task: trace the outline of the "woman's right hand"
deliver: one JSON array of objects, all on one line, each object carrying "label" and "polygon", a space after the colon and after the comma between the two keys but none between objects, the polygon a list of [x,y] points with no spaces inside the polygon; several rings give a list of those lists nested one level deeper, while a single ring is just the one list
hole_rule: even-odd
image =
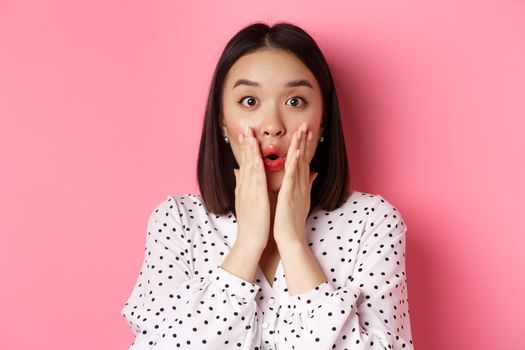
[{"label": "woman's right hand", "polygon": [[257,139],[254,136],[252,128],[249,128],[246,134],[239,135],[239,140],[241,151],[241,157],[239,165],[240,169],[234,169],[236,181],[235,194],[235,203],[237,226],[237,236],[235,244],[252,249],[256,249],[262,252],[267,245],[268,241],[270,226],[270,206],[267,187],[266,174]]}]

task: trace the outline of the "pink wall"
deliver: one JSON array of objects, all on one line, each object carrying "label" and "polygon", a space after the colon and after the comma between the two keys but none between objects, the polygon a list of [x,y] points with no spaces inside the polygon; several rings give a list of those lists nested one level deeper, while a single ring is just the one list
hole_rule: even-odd
[{"label": "pink wall", "polygon": [[417,349],[521,349],[525,288],[523,219],[525,126],[525,6],[517,1],[483,2],[452,1],[343,2],[267,1],[263,4],[237,1],[228,4],[161,1],[5,1],[0,1],[0,195],[1,247],[0,328],[2,349],[125,349],[132,343],[131,332],[119,313],[134,284],[143,256],[146,222],[151,209],[168,194],[196,193],[195,168],[204,105],[214,65],[228,38],[244,25],[257,19],[274,23],[283,19],[303,26],[317,39],[332,68],[342,106],[354,189],[381,194],[400,209],[408,225],[407,264],[413,337]]}]

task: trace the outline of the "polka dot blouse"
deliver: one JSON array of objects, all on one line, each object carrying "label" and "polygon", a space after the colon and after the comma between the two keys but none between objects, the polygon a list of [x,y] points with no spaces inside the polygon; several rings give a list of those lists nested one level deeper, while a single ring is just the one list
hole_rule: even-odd
[{"label": "polka dot blouse", "polygon": [[236,240],[236,222],[234,214],[220,216],[207,212],[199,195],[190,194],[174,197],[169,195],[153,209],[148,220],[144,260],[135,285],[121,312],[128,323],[135,337],[130,349],[138,350],[155,349],[295,349],[299,350],[356,349],[413,349],[410,323],[405,262],[405,236],[407,228],[398,210],[380,195],[361,192],[354,190],[343,205],[332,211],[316,210],[311,213],[305,225],[307,242],[328,280],[308,291],[289,296],[283,266],[279,263],[272,286],[258,266],[254,284],[228,272],[220,267]]}]

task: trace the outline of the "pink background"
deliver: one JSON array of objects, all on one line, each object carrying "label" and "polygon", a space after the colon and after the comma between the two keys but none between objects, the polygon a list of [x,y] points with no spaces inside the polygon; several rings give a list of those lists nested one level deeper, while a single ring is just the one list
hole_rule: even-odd
[{"label": "pink background", "polygon": [[0,1],[0,194],[1,246],[0,328],[2,349],[126,349],[132,342],[131,332],[120,312],[136,280],[143,257],[146,224],[149,213],[165,196],[196,192],[195,167],[205,102],[214,67],[227,40],[240,28],[253,21],[289,21],[305,28],[317,41],[329,61],[340,98],[354,189],[383,195],[401,211],[408,226],[407,267],[413,337],[416,349],[521,349],[525,293],[523,152],[525,148],[525,6],[519,1],[421,1],[261,2],[233,1],[228,4],[162,1],[5,1]]}]

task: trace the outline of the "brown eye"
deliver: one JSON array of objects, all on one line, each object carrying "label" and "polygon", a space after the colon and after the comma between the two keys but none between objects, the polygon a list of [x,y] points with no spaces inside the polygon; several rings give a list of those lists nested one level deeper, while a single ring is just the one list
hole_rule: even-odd
[{"label": "brown eye", "polygon": [[[293,97],[288,100],[293,107],[295,107],[305,105],[306,103],[306,102],[303,98],[296,96],[297,97]],[[302,105],[301,104],[302,102]]]},{"label": "brown eye", "polygon": [[243,104],[243,101],[248,101],[248,105],[249,107],[253,107],[256,103],[256,99],[254,97],[250,96],[245,96],[247,97],[244,97],[238,102],[246,106],[247,105]]}]

